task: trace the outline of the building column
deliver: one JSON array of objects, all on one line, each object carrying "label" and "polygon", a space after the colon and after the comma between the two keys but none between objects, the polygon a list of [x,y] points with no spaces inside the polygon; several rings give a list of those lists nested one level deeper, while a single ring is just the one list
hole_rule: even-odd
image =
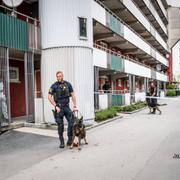
[{"label": "building column", "polygon": [[94,70],[94,102],[95,110],[98,110],[99,108],[99,93],[98,95],[99,89],[99,67],[96,67],[95,65]]},{"label": "building column", "polygon": [[148,92],[149,88],[149,79],[145,77],[144,80],[145,92],[146,94]]},{"label": "building column", "polygon": [[34,84],[35,80],[34,79],[34,56],[33,52],[26,52],[24,56],[24,62],[25,78],[25,89],[26,99],[25,97],[26,105],[26,121],[29,122],[34,122],[35,120],[35,98],[34,91],[35,93]]},{"label": "building column", "polygon": [[129,83],[130,97],[130,103],[134,103],[135,101],[135,75],[129,75]]},{"label": "building column", "polygon": [[165,91],[166,89],[166,82],[163,82],[163,87]]},{"label": "building column", "polygon": [[144,87],[145,95],[147,92],[147,79],[148,78],[144,77]]},{"label": "building column", "polygon": [[157,80],[157,96],[160,96],[160,81]]}]

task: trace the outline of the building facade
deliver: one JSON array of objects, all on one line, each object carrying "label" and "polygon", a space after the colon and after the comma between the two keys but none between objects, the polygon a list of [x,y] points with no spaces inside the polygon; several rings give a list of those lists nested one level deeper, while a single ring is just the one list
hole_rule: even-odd
[{"label": "building facade", "polygon": [[172,82],[177,83],[179,88],[180,88],[180,53],[180,20],[179,22],[180,16],[180,7],[176,7],[171,5],[168,9],[168,15],[169,23],[168,27],[169,33],[169,46],[171,51],[172,57]]},{"label": "building facade", "polygon": [[[64,72],[65,79],[71,82],[76,93],[77,99],[77,107],[83,114],[85,123],[92,123],[94,119],[94,112],[114,105],[123,105],[128,104],[145,99],[145,95],[150,81],[155,81],[159,91],[164,88],[169,81],[169,60],[166,58],[169,53],[169,48],[167,44],[168,38],[168,31],[167,5],[165,1],[157,0],[123,0],[119,1],[115,0],[53,0],[29,0],[16,7],[12,15],[12,9],[8,7],[0,0],[0,54],[1,82],[0,87],[2,90],[1,97],[3,122],[9,123],[16,119],[25,117],[26,121],[40,123],[49,122],[54,123],[54,119],[51,111],[52,107],[48,101],[47,95],[50,85],[56,81],[55,72],[59,70]],[[109,89],[104,89],[106,80],[109,85]]]}]

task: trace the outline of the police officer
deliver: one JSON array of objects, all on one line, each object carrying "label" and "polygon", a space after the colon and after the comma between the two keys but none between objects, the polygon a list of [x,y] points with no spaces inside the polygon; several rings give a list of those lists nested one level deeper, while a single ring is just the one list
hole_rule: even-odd
[{"label": "police officer", "polygon": [[64,148],[64,136],[63,138],[64,126],[63,117],[65,116],[67,120],[68,124],[68,129],[67,133],[68,137],[67,145],[69,146],[72,144],[72,140],[73,120],[73,115],[71,110],[69,106],[69,101],[70,97],[72,97],[73,107],[73,111],[76,111],[76,99],[75,94],[73,90],[72,85],[68,82],[63,80],[63,72],[59,71],[56,74],[57,81],[53,84],[49,90],[48,98],[51,104],[54,106],[55,110],[55,119],[58,126],[58,131],[60,143],[60,148]]}]

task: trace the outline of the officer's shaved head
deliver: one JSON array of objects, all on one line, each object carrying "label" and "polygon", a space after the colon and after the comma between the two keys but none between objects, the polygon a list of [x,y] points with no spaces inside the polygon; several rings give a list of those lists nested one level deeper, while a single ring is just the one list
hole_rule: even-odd
[{"label": "officer's shaved head", "polygon": [[58,82],[63,81],[63,72],[61,71],[57,71],[56,73],[57,81],[60,81]]}]

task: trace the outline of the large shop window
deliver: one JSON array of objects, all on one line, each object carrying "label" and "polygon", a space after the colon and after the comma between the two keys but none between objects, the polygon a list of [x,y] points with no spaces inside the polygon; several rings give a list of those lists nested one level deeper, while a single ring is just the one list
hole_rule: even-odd
[{"label": "large shop window", "polygon": [[87,18],[85,18],[79,17],[79,35],[80,39],[87,39]]},{"label": "large shop window", "polygon": [[19,68],[17,67],[10,67],[9,70],[10,82],[19,83],[20,82],[19,79]]}]

